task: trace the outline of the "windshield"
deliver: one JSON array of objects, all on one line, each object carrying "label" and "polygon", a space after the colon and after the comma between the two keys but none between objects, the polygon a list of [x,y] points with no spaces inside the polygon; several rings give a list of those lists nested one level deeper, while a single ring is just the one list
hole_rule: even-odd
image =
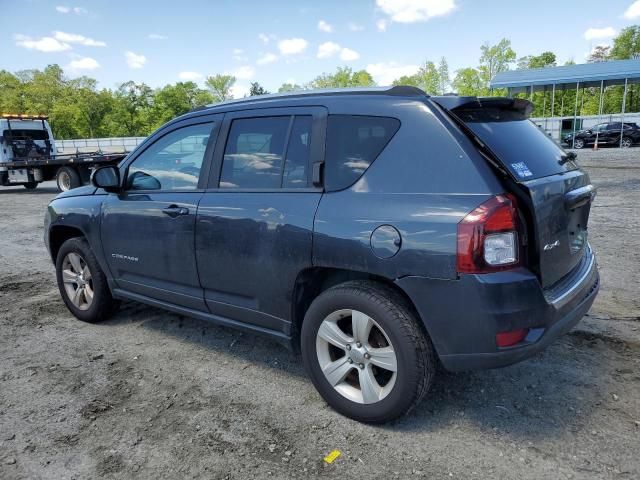
[{"label": "windshield", "polygon": [[567,153],[546,134],[543,130],[528,119],[526,115],[521,112],[499,108],[480,108],[455,110],[455,114],[466,124],[481,141],[485,143],[517,180],[528,180],[566,172],[578,168],[572,161],[565,162]]}]

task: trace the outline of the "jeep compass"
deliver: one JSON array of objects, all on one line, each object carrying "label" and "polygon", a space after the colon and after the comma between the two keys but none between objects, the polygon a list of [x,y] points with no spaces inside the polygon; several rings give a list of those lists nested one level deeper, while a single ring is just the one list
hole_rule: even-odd
[{"label": "jeep compass", "polygon": [[587,240],[587,221],[596,190],[577,162],[528,119],[533,105],[522,99],[447,96],[431,97],[415,87],[400,87],[315,91],[247,98],[197,109],[167,123],[143,142],[118,165],[94,170],[91,185],[63,192],[49,204],[45,221],[45,241],[55,266],[60,293],[70,312],[81,321],[96,322],[112,316],[121,299],[137,301],[184,315],[269,336],[298,351],[319,394],[338,412],[363,422],[382,423],[404,415],[420,401],[431,386],[438,365],[451,371],[500,367],[526,359],[572,328],[590,308],[600,286],[595,258]]}]

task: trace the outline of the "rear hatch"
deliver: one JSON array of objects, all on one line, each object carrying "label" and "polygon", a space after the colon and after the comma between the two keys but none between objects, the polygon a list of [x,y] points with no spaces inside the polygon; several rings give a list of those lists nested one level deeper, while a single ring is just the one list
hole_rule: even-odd
[{"label": "rear hatch", "polygon": [[524,99],[457,97],[431,97],[449,114],[476,143],[489,159],[496,162],[505,175],[507,184],[513,184],[513,188],[518,190],[530,210],[529,226],[530,246],[530,266],[537,271],[543,287],[548,288],[570,273],[581,261],[587,248],[587,225],[591,204],[596,193],[587,173],[580,168],[573,159],[540,128],[528,119],[533,105]]}]

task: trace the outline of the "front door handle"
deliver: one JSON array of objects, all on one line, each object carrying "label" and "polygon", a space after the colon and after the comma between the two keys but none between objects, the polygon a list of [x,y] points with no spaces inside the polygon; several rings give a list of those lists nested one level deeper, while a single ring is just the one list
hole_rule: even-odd
[{"label": "front door handle", "polygon": [[176,205],[170,205],[170,206],[163,209],[162,212],[167,215],[173,218],[184,215],[186,215],[189,213],[189,209],[185,207],[180,207]]}]

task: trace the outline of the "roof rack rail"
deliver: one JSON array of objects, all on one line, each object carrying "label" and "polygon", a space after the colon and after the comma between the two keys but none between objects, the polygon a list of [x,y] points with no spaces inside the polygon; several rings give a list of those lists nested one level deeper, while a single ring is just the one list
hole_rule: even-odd
[{"label": "roof rack rail", "polygon": [[209,108],[224,105],[247,103],[274,100],[288,98],[299,98],[307,96],[358,95],[385,95],[402,96],[429,97],[422,89],[413,86],[399,85],[391,87],[360,87],[340,88],[324,89],[304,90],[282,93],[278,93],[246,97],[239,99],[233,99],[196,108],[190,111],[194,112]]}]

